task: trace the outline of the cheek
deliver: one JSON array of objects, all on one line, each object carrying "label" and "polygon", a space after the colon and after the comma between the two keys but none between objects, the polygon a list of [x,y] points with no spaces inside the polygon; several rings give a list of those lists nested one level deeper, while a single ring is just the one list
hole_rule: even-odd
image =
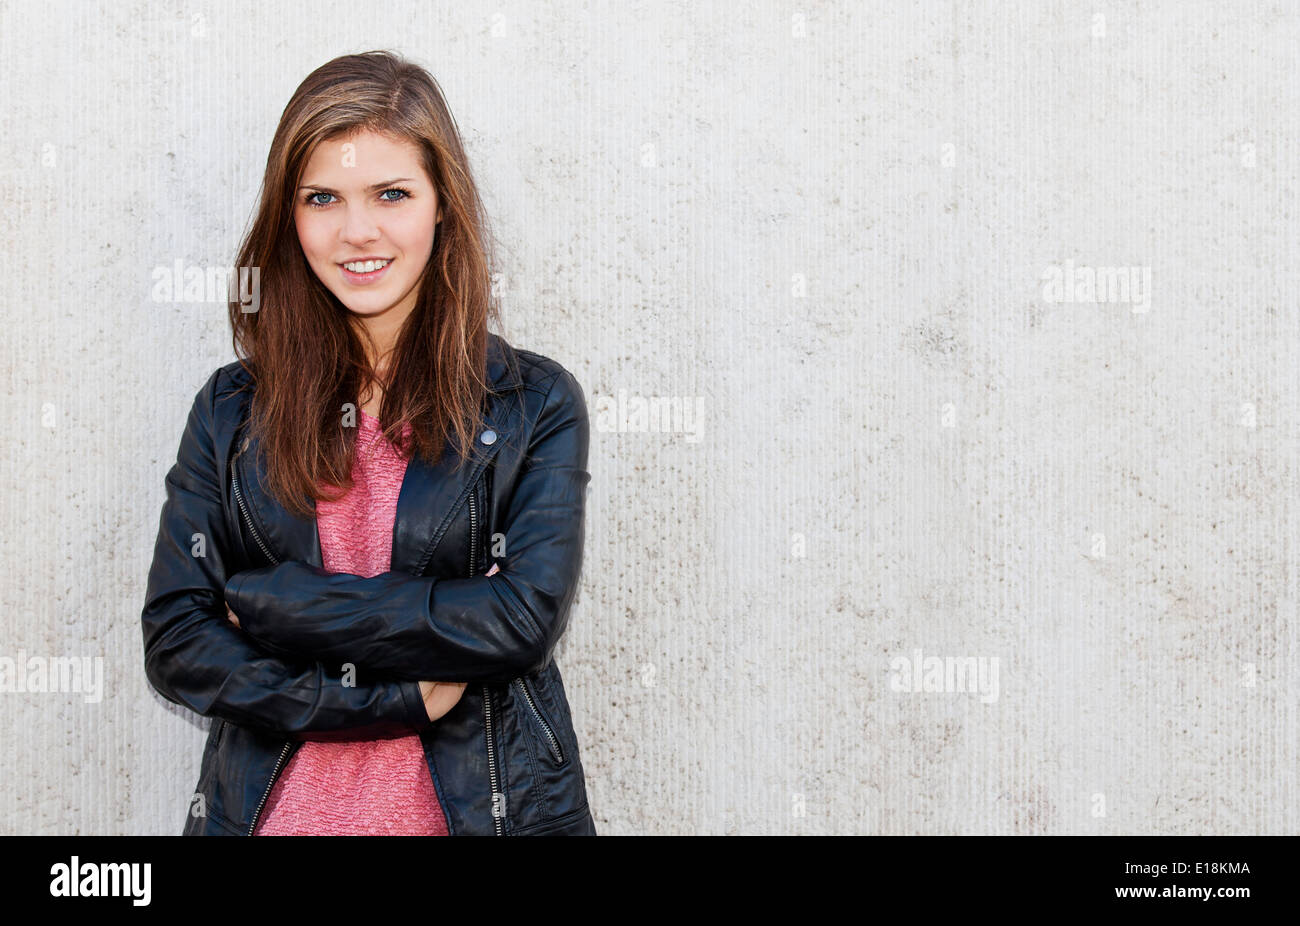
[{"label": "cheek", "polygon": [[308,261],[314,265],[329,261],[330,234],[324,223],[313,216],[299,211],[295,216],[295,225],[299,242]]},{"label": "cheek", "polygon": [[431,251],[434,238],[433,216],[422,213],[403,217],[401,221],[390,226],[388,230],[389,236],[405,255],[426,258]]}]

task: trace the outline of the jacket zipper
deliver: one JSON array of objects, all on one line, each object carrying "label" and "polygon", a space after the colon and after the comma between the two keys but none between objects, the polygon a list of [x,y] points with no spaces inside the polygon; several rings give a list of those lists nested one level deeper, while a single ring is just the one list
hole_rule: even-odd
[{"label": "jacket zipper", "polygon": [[231,472],[232,486],[239,509],[255,541],[264,554],[274,563],[278,565],[279,561],[263,541],[254,524],[245,503],[236,472],[236,463],[239,453],[231,461]]},{"label": "jacket zipper", "polygon": [[476,494],[477,496],[477,483],[471,490],[467,498],[470,524],[469,565],[469,576],[474,577],[477,573],[477,552],[478,530]]},{"label": "jacket zipper", "polygon": [[563,754],[553,730],[541,713],[528,690],[526,682],[521,678],[516,678],[515,683],[547,737],[552,752],[558,764],[563,764],[564,760]]},{"label": "jacket zipper", "polygon": [[[236,460],[240,454],[236,454],[231,463],[232,486],[239,509],[255,541],[264,554],[277,566],[279,561],[263,541],[254,524],[245,503],[236,472]],[[257,822],[276,780],[290,753],[294,749],[295,741],[291,740],[285,743],[272,773],[271,777],[257,806],[247,831],[246,835],[253,836]]]},{"label": "jacket zipper", "polygon": [[[505,794],[498,790],[498,779],[495,758],[495,752],[492,725],[492,716],[491,695],[488,687],[485,683],[482,687],[485,716],[485,725],[490,783],[491,790],[490,794],[495,835],[503,836],[504,818],[506,811],[504,804]],[[496,798],[500,792],[502,799],[501,814],[496,813],[497,806]]]},{"label": "jacket zipper", "polygon": [[294,741],[288,741],[284,746],[273,770],[272,775],[260,800],[246,834],[253,837],[255,828],[265,803],[282,767],[287,759],[288,755],[294,748]]},{"label": "jacket zipper", "polygon": [[[499,779],[496,764],[496,753],[493,736],[491,695],[487,684],[483,684],[481,688],[484,707],[485,729],[490,786],[490,797],[495,835],[503,835],[505,807],[500,814],[496,813],[496,799]],[[478,532],[478,514],[476,497],[478,490],[477,483],[471,490],[467,498],[470,522],[469,575],[473,578],[477,573]]]}]

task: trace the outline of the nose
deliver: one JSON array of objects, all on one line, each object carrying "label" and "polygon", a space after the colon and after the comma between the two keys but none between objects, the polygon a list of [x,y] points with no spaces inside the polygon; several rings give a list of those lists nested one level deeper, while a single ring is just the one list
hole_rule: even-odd
[{"label": "nose", "polygon": [[349,205],[346,210],[343,225],[340,231],[340,240],[352,246],[358,246],[374,240],[379,236],[379,230],[369,210],[364,206],[357,206]]}]

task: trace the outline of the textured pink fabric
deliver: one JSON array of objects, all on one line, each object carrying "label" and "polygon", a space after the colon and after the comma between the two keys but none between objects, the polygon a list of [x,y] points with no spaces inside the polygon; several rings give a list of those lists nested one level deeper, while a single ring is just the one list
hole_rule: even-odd
[{"label": "textured pink fabric", "polygon": [[[436,794],[418,734],[396,738],[302,743],[276,780],[254,835],[448,835],[447,821]],[[337,502],[319,501],[317,511],[323,565],[328,571],[369,577],[390,570],[392,533],[397,501],[408,461],[381,435],[378,420],[361,410],[352,490]]]}]

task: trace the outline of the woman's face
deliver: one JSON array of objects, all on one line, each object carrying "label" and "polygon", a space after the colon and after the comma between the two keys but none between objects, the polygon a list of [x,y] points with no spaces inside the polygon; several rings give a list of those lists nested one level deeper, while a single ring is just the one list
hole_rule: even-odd
[{"label": "woman's face", "polygon": [[346,308],[376,328],[393,335],[415,306],[420,278],[432,251],[436,225],[441,219],[437,193],[424,170],[417,147],[409,141],[367,131],[320,143],[308,162],[295,198],[294,219],[301,247],[315,274]]}]

